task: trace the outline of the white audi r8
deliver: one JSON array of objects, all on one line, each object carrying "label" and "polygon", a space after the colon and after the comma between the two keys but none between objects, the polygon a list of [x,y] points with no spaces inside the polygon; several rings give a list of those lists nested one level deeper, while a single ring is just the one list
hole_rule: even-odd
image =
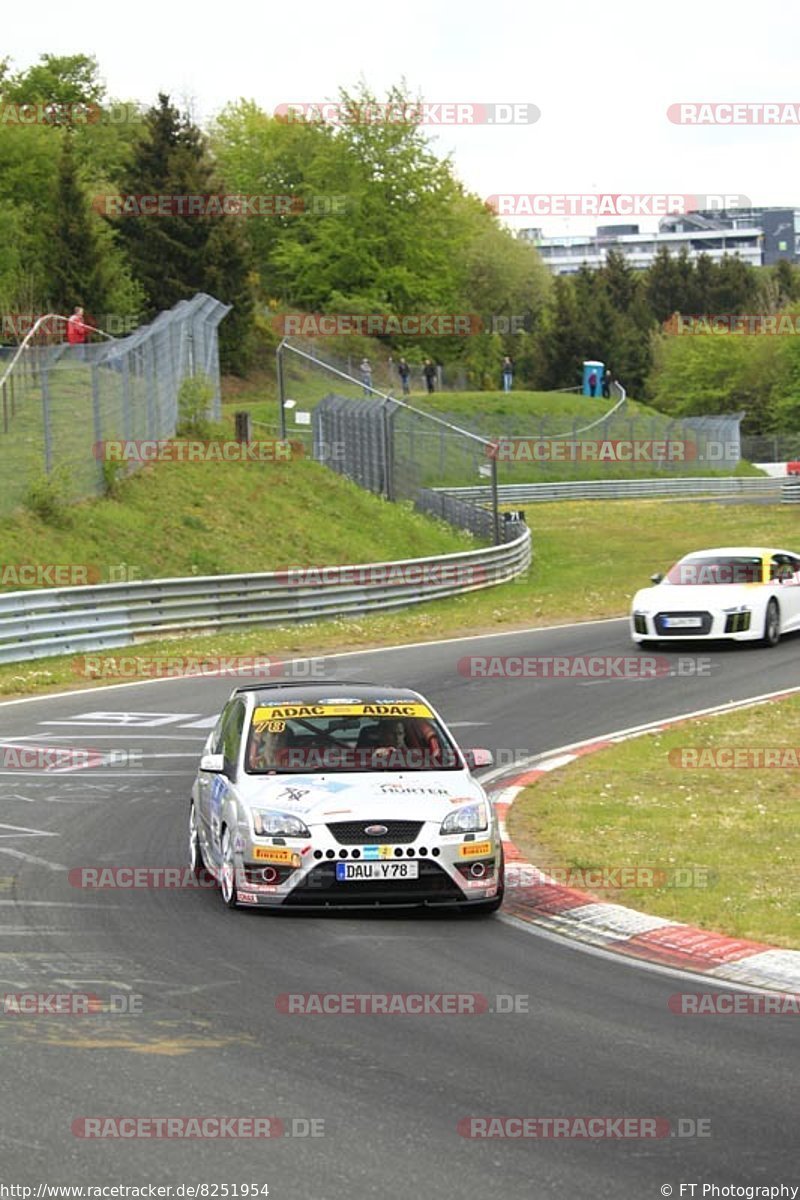
[{"label": "white audi r8", "polygon": [[738,641],[759,641],[768,646],[776,646],[782,633],[800,629],[800,556],[786,550],[756,547],[725,547],[694,552],[682,558],[664,575],[652,575],[654,586],[640,590],[633,598],[631,616],[631,636],[636,643],[649,645],[669,640],[730,639]]},{"label": "white audi r8", "polygon": [[502,845],[496,812],[471,769],[493,762],[488,750],[461,751],[439,716],[423,697],[413,691],[357,684],[280,683],[240,686],[232,694],[206,744],[192,792],[189,825],[190,862],[196,874],[207,872],[217,881],[227,906],[338,907],[449,905],[478,912],[495,912],[504,898]]}]

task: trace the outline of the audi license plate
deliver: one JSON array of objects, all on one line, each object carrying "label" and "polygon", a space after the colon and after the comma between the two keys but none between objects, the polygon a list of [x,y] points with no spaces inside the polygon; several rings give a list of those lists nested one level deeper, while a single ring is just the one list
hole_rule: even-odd
[{"label": "audi license plate", "polygon": [[350,882],[380,880],[405,880],[418,878],[418,861],[363,861],[361,862],[336,863],[336,880],[342,882]]},{"label": "audi license plate", "polygon": [[669,628],[698,628],[702,626],[702,618],[692,616],[682,617],[677,617],[669,617],[664,619],[665,626]]}]

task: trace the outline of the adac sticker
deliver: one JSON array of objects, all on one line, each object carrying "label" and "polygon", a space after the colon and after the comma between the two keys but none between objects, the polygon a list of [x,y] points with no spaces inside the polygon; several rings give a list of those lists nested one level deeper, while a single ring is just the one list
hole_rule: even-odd
[{"label": "adac sticker", "polygon": [[289,704],[257,707],[253,715],[253,726],[257,732],[263,732],[272,721],[289,719],[322,718],[342,716],[399,717],[419,717],[432,718],[433,714],[427,705],[417,702],[363,703],[338,703],[328,704],[319,702],[307,704]]}]

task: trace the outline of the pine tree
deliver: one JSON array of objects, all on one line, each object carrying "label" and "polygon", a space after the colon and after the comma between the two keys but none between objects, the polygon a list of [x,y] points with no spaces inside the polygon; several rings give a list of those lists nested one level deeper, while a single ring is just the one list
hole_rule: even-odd
[{"label": "pine tree", "polygon": [[131,212],[115,222],[132,263],[135,276],[144,288],[151,316],[203,291],[235,307],[220,328],[221,357],[226,370],[243,371],[247,365],[254,300],[247,249],[241,224],[244,218],[238,214],[192,213],[186,210],[191,198],[220,196],[222,189],[215,175],[202,132],[171,104],[167,95],[159,94],[158,103],[145,114],[145,132],[135,150],[133,162],[124,185],[125,197],[161,197],[166,211],[142,216],[134,202]]},{"label": "pine tree", "polygon": [[676,260],[672,258],[666,246],[660,246],[652,264],[647,272],[646,282],[647,300],[657,321],[663,323],[676,312],[685,311],[685,299],[682,293],[681,282]]},{"label": "pine tree", "polygon": [[53,216],[50,224],[49,253],[50,302],[54,310],[63,314],[71,313],[75,305],[83,307],[87,314],[101,312],[106,308],[107,288],[103,260],[95,220],[77,174],[71,135],[67,131],[64,138],[59,164]]}]

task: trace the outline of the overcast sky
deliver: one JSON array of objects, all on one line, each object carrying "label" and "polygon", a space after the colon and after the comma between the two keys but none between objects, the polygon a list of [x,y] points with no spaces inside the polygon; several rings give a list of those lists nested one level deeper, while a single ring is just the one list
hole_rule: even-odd
[{"label": "overcast sky", "polygon": [[[17,5],[4,23],[3,50],[17,70],[31,65],[43,53],[96,55],[110,95],[149,104],[164,90],[203,123],[229,101],[245,96],[271,113],[281,103],[335,100],[339,86],[355,87],[362,79],[379,95],[404,76],[411,91],[431,102],[534,104],[542,113],[534,124],[430,127],[438,154],[451,153],[458,177],[478,195],[547,193],[726,194],[747,196],[754,204],[800,204],[800,125],[689,128],[669,122],[666,109],[677,102],[800,102],[797,64],[800,11],[792,0],[773,0],[765,7],[733,0],[725,6],[668,5],[647,0],[571,0],[530,6],[503,0],[436,4],[421,0],[381,5],[360,0],[338,5],[317,0],[289,3],[170,4],[160,0],[138,0],[138,4],[67,4],[60,0],[39,0],[38,4]],[[595,218],[529,217],[508,222],[513,227],[539,225],[547,235],[592,231]],[[642,229],[656,229],[657,218],[639,218]]]}]

